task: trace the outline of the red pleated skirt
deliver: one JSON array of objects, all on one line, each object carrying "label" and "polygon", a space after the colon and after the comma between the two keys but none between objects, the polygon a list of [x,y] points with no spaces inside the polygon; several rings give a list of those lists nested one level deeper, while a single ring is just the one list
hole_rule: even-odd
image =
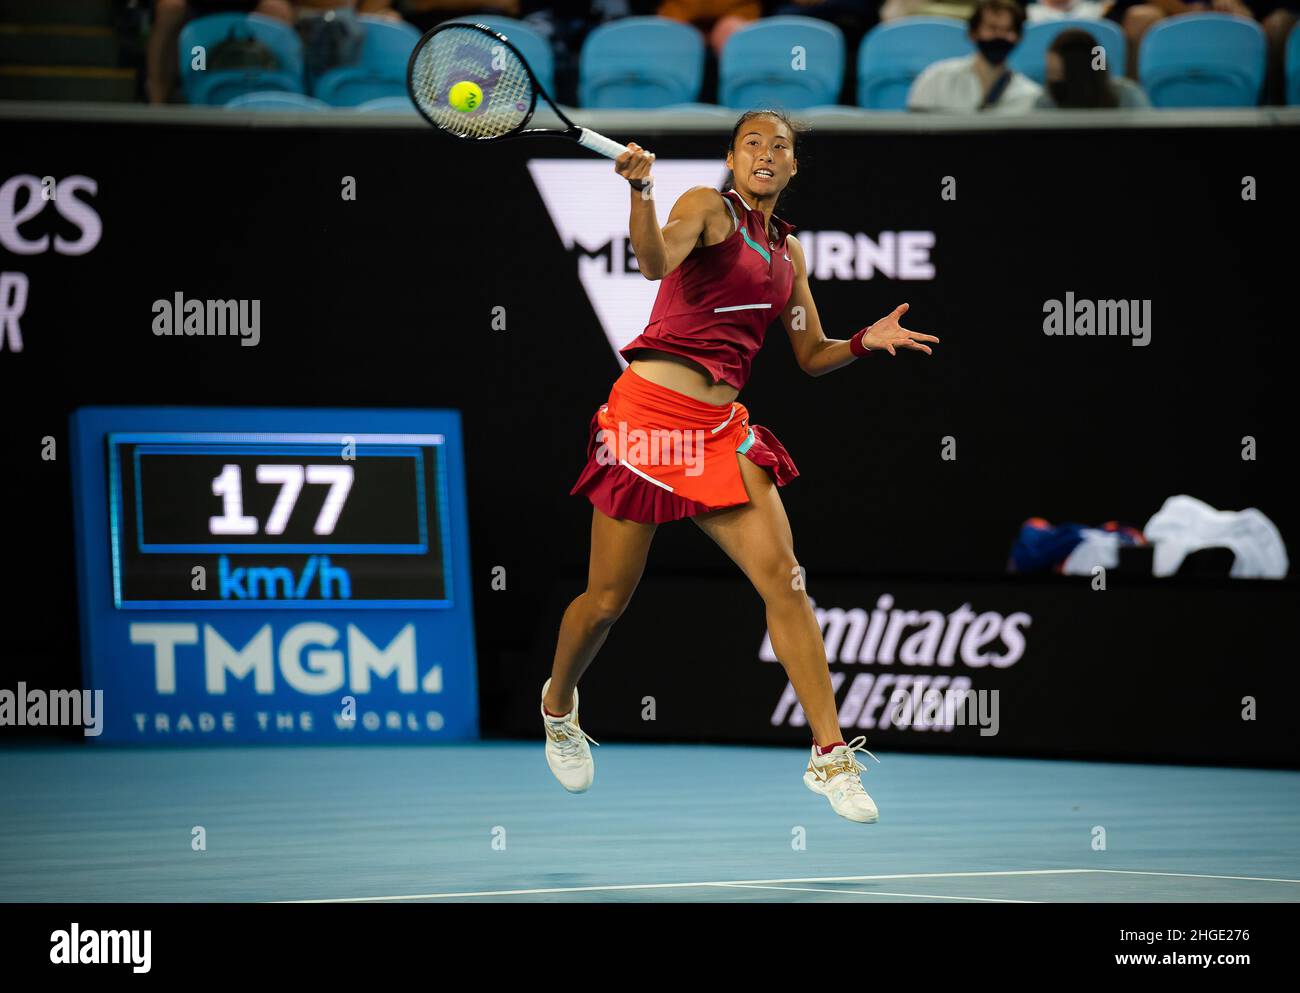
[{"label": "red pleated skirt", "polygon": [[742,454],[756,465],[768,469],[779,487],[798,477],[798,469],[782,444],[767,428],[751,424],[744,404],[710,405],[644,379],[628,368],[612,387],[608,401],[595,412],[590,423],[587,463],[570,493],[585,495],[596,508],[611,518],[647,523],[661,523],[748,502],[736,454]]}]

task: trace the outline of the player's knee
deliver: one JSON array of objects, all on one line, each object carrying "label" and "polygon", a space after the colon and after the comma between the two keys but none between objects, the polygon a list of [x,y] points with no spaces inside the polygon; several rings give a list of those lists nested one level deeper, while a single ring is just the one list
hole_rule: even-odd
[{"label": "player's knee", "polygon": [[628,591],[607,588],[587,591],[587,602],[588,616],[597,627],[607,627],[616,622],[626,609],[631,597]]},{"label": "player's knee", "polygon": [[763,568],[755,585],[760,595],[769,606],[795,600],[806,595],[805,570],[792,555],[779,557]]}]

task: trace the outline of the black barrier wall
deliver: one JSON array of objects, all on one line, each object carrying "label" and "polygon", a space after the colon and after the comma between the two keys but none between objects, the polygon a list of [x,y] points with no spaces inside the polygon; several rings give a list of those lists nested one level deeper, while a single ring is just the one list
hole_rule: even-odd
[{"label": "black barrier wall", "polygon": [[[1056,577],[1032,583],[1005,578],[970,582],[826,579],[808,584],[825,643],[842,732],[847,740],[864,734],[872,751],[896,750],[1217,763],[1294,764],[1298,756],[1294,728],[1284,716],[1243,720],[1250,700],[1276,706],[1297,683],[1274,636],[1294,594],[1283,587],[1230,589],[1215,586],[1127,584],[1096,592],[1087,577]],[[649,576],[581,684],[583,725],[598,741],[630,739],[788,743],[808,747],[812,739],[803,712],[768,639],[761,601],[741,593],[735,580]],[[508,732],[530,737],[537,723],[537,691],[550,666],[520,663],[526,686],[512,695]],[[668,628],[689,632],[671,643],[658,635]],[[548,614],[558,617],[566,602],[558,593]]]},{"label": "black barrier wall", "polygon": [[[42,458],[45,437],[66,445],[68,413],[85,404],[456,407],[464,412],[485,733],[526,731],[516,719],[551,655],[559,608],[581,588],[590,508],[567,493],[583,461],[586,425],[619,369],[606,330],[642,321],[626,248],[626,195],[609,165],[544,143],[462,148],[425,129],[202,127],[7,122],[0,157],[5,323],[0,358],[8,526],[5,677],[64,687],[77,681],[72,519],[67,458]],[[827,334],[843,338],[908,301],[907,326],[942,337],[934,358],[875,356],[818,380],[802,375],[777,324],[741,399],[788,446],[802,474],[783,494],[809,581],[963,583],[962,592],[937,598],[954,608],[1003,571],[1010,542],[1023,518],[1142,525],[1169,495],[1187,492],[1219,508],[1260,507],[1290,539],[1298,525],[1289,477],[1296,458],[1292,410],[1297,351],[1290,302],[1295,265],[1287,236],[1300,204],[1293,179],[1297,130],[1282,128],[807,134],[799,142],[800,172],[778,209],[810,248],[814,292]],[[156,301],[176,298],[259,301],[258,340],[155,335]],[[715,548],[686,523],[659,530],[649,577],[731,580],[728,596],[753,598]],[[622,133],[659,154],[660,188],[721,180],[726,136]],[[1125,335],[1046,335],[1043,323],[1052,301],[1131,301],[1134,326]],[[1259,683],[1282,693],[1286,617],[1276,597],[1289,581],[1259,600],[1249,653],[1224,665],[1256,665]],[[702,615],[685,611],[642,630],[668,654],[706,634]],[[1119,631],[1107,665],[1167,670],[1179,663],[1171,640],[1125,654]],[[1213,598],[1196,601],[1196,620],[1223,643],[1239,621]],[[1130,735],[1106,752],[1169,758],[1185,753]],[[736,635],[735,658],[702,663],[753,668],[757,630]],[[1015,747],[1069,754],[1072,739],[1043,731]],[[1287,759],[1270,739],[1234,750],[1244,760]],[[1192,601],[1153,595],[1148,609],[1184,618]],[[1045,593],[1068,618],[1070,597],[1113,595],[1052,587]],[[42,200],[40,181],[53,176],[58,199]],[[491,589],[493,567],[505,567],[506,589]],[[1136,607],[1107,624],[1138,625]],[[1068,626],[1051,651],[1071,652]],[[603,210],[606,183],[621,207]]]}]

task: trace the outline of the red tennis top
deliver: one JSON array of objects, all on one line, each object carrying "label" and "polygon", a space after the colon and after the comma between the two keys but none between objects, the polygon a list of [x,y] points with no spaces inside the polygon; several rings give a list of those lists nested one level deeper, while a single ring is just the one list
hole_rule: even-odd
[{"label": "red tennis top", "polygon": [[725,382],[740,390],[748,379],[753,358],[761,346],[767,329],[788,303],[794,280],[794,265],[786,248],[786,238],[796,227],[774,215],[771,219],[774,231],[766,231],[762,212],[749,206],[736,190],[728,190],[722,195],[736,225],[731,236],[714,245],[695,248],[678,267],[662,279],[646,329],[619,352],[629,362],[639,349],[652,349],[681,355],[702,365],[716,382]]}]

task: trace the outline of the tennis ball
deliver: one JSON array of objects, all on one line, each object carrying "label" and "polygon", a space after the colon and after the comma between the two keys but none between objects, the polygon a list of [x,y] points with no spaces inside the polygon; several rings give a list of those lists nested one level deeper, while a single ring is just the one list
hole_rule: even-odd
[{"label": "tennis ball", "polygon": [[448,95],[448,103],[455,109],[461,112],[468,113],[476,109],[481,103],[483,96],[482,90],[476,83],[469,81],[460,81],[452,86]]}]

